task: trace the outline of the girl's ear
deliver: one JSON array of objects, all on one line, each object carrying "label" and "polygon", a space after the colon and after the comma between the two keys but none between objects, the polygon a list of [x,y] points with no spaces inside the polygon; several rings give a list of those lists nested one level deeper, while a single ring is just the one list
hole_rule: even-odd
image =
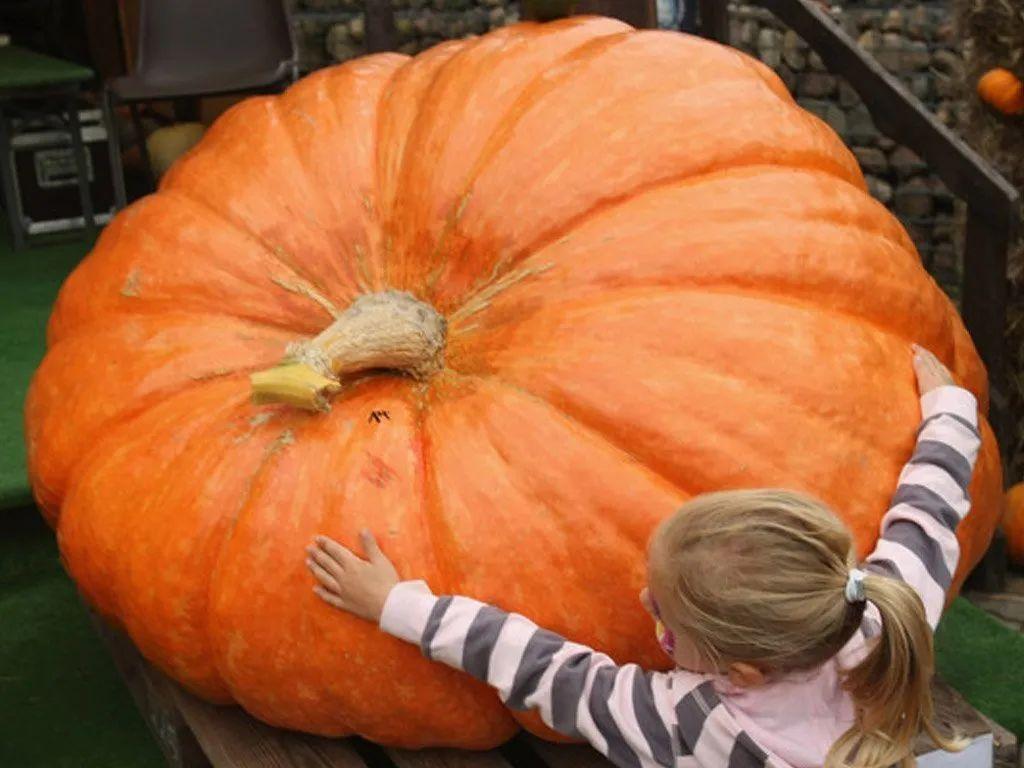
[{"label": "girl's ear", "polygon": [[764,671],[757,667],[751,664],[743,662],[732,662],[728,668],[728,680],[734,685],[739,687],[750,688],[761,686],[766,682],[766,676]]},{"label": "girl's ear", "polygon": [[639,600],[644,609],[653,616],[655,613],[652,601],[650,595],[649,588],[644,587],[639,594]]}]

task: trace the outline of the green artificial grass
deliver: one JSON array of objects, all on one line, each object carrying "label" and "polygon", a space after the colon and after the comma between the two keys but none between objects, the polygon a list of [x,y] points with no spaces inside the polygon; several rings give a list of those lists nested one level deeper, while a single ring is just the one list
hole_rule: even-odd
[{"label": "green artificial grass", "polygon": [[12,252],[5,231],[0,230],[0,369],[5,370],[5,386],[0,389],[0,511],[30,505],[32,500],[26,474],[23,429],[23,405],[29,382],[45,351],[45,330],[51,307],[61,283],[92,245],[92,240],[83,237],[77,240],[50,241],[42,245],[34,245],[20,252]]},{"label": "green artificial grass", "polygon": [[1015,734],[1019,740],[1024,740],[1024,635],[1006,627],[981,609],[961,598],[954,602],[943,618],[936,636],[937,669],[946,681],[961,693],[976,708]]},{"label": "green artificial grass", "polygon": [[60,566],[54,537],[33,508],[5,512],[0,518],[0,766],[27,768],[160,768],[166,764],[112,662],[90,624],[74,588]]}]

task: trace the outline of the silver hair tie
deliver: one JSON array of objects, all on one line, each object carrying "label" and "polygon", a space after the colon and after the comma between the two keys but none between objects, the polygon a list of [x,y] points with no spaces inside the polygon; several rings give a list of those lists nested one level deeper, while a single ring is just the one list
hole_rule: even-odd
[{"label": "silver hair tie", "polygon": [[845,598],[848,603],[859,603],[865,601],[864,581],[866,574],[863,570],[855,568],[850,570],[845,587]]}]

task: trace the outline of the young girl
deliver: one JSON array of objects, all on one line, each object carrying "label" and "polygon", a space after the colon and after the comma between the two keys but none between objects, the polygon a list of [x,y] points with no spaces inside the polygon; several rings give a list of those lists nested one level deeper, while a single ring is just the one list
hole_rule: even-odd
[{"label": "young girl", "polygon": [[307,563],[318,583],[316,593],[329,604],[375,622],[385,631],[420,646],[426,655],[488,681],[510,708],[537,709],[546,724],[565,735],[585,739],[619,766],[700,766],[704,768],[913,766],[913,741],[922,729],[947,750],[958,747],[935,731],[929,687],[933,660],[932,639],[959,556],[955,529],[969,509],[967,490],[980,442],[975,397],[953,384],[949,373],[933,355],[915,346],[914,357],[923,417],[917,444],[882,523],[879,543],[862,568],[857,567],[850,533],[829,509],[813,499],[782,490],[731,491],[695,497],[656,530],[649,546],[649,585],[640,598],[654,617],[661,645],[679,667],[668,673],[648,673],[632,665],[618,666],[607,656],[543,630],[526,619],[464,597],[435,597],[422,582],[402,582],[368,531],[361,534],[368,561],[323,536],[309,548]]}]

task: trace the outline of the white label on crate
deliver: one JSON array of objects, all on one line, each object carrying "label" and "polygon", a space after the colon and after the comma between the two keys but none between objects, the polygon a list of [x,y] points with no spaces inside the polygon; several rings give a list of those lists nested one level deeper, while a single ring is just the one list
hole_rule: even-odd
[{"label": "white label on crate", "polygon": [[[73,148],[51,148],[37,150],[34,154],[34,160],[37,183],[41,189],[51,189],[72,186],[76,186],[78,182],[77,168]],[[91,154],[85,153],[87,176],[90,184],[94,179]]]},{"label": "white label on crate", "polygon": [[941,750],[936,750],[917,757],[917,768],[993,768],[993,734],[985,734],[976,738],[961,752],[948,752]]}]

